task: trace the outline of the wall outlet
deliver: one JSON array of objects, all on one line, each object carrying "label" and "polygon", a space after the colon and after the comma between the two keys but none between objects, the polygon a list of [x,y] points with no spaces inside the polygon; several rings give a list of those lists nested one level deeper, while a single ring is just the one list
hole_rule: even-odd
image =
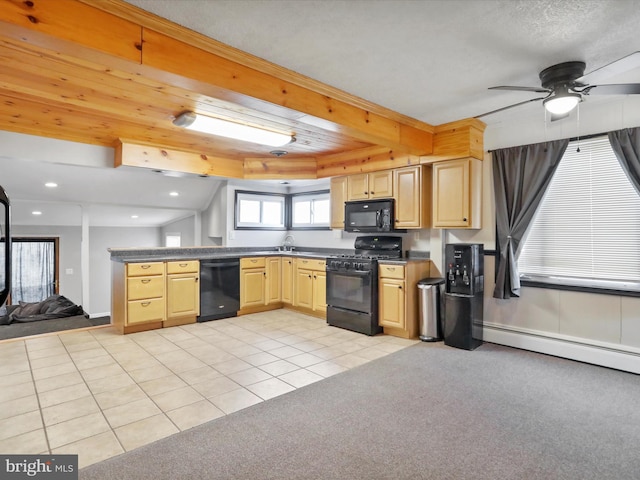
[{"label": "wall outlet", "polygon": [[333,231],[332,229],[333,234],[333,238],[337,239],[341,239],[342,237],[342,230],[338,229],[334,229]]},{"label": "wall outlet", "polygon": [[70,275],[74,274],[73,273],[73,268],[66,268],[65,270],[65,274]]},{"label": "wall outlet", "polygon": [[229,230],[228,233],[228,239],[230,240],[234,240],[235,238],[235,230]]}]

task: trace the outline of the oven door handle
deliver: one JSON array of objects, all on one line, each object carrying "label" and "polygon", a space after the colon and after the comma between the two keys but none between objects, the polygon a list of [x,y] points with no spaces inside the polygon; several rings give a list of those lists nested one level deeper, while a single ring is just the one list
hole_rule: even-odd
[{"label": "oven door handle", "polygon": [[327,267],[326,272],[328,273],[332,273],[339,274],[347,276],[357,276],[361,277],[368,276],[372,273],[371,271],[349,270],[338,270],[328,269]]}]

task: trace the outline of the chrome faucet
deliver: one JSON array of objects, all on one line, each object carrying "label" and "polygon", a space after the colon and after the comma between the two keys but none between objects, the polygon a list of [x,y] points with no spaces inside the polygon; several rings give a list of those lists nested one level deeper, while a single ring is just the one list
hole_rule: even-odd
[{"label": "chrome faucet", "polygon": [[286,235],[283,241],[282,247],[284,251],[292,251],[293,249],[294,239],[293,235],[289,234],[287,235]]}]

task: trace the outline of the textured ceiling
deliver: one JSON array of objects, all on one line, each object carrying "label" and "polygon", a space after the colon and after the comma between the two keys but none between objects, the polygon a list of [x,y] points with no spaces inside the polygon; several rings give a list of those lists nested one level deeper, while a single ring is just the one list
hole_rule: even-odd
[{"label": "textured ceiling", "polygon": [[[551,65],[570,60],[585,61],[589,72],[640,49],[637,32],[640,21],[640,8],[637,0],[260,0],[127,0],[132,4],[227,44],[375,103],[434,125],[470,117],[533,97],[529,92],[486,91],[488,87],[499,85],[539,86],[538,72]],[[496,116],[482,118],[488,125],[497,120]],[[520,108],[542,108],[539,103]]]},{"label": "textured ceiling", "polygon": [[[434,125],[466,118],[539,96],[533,93],[486,90],[493,85],[539,86],[538,72],[553,64],[573,60],[586,61],[588,73],[640,49],[637,27],[640,23],[640,0],[210,0],[127,0],[134,5],[227,44],[390,109]],[[33,161],[68,163],[75,159],[86,164],[87,155],[110,158],[111,153],[50,139],[35,139],[1,131],[0,172],[3,184],[15,200],[14,219],[21,223],[78,224],[81,204],[95,213],[91,218],[103,225],[162,224],[205,206],[217,186],[199,179],[172,179],[170,186],[189,193],[177,198],[165,196],[170,183],[155,176],[121,171],[116,174],[96,175],[88,168],[51,169],[47,166],[33,169]],[[481,118],[489,126],[487,131],[531,128],[530,118],[543,119],[543,107],[537,102]],[[592,117],[613,117],[601,107],[621,103],[621,98],[588,98],[580,107],[584,125]],[[55,205],[58,219],[36,220],[30,216],[31,209],[44,209],[42,205]],[[640,68],[612,78],[598,79],[601,83],[640,82]],[[54,176],[61,185],[81,187],[69,190],[43,191],[40,183]],[[138,223],[131,222],[130,214],[141,213]],[[544,121],[535,121],[535,128],[546,127]]]}]

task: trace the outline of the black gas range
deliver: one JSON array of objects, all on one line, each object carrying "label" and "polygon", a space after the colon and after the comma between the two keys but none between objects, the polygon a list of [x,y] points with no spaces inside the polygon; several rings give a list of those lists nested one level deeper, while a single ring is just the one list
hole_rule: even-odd
[{"label": "black gas range", "polygon": [[382,259],[397,259],[402,257],[402,238],[389,236],[362,236],[356,238],[354,246],[356,252],[352,255],[343,255],[328,258],[326,270],[327,276],[327,324],[369,335],[374,335],[382,332],[382,328],[378,325],[378,261]]}]

